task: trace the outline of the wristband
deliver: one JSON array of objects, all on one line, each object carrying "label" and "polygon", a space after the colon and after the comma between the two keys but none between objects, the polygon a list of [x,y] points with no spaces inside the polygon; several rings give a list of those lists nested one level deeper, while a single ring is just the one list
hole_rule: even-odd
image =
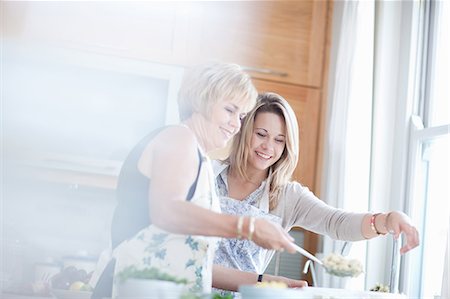
[{"label": "wristband", "polygon": [[263,274],[259,274],[258,277],[257,282],[262,282],[263,278]]}]

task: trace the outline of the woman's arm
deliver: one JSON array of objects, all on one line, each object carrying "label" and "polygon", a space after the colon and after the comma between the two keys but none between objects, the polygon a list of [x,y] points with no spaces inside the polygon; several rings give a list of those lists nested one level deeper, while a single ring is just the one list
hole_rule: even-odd
[{"label": "woman's arm", "polygon": [[418,230],[413,226],[409,217],[404,213],[397,211],[392,211],[388,213],[370,214],[365,216],[361,225],[361,230],[364,236],[368,239],[389,233],[393,234],[396,239],[403,233],[405,235],[406,243],[400,250],[402,255],[420,244]]},{"label": "woman's arm", "polygon": [[[151,186],[149,192],[149,212],[152,223],[166,230],[174,233],[234,238],[238,237],[238,216],[217,213],[188,202],[186,200],[189,189],[196,179],[199,163],[196,139],[189,129],[181,127],[174,127],[161,132],[154,141],[151,151],[146,151],[148,161],[152,161],[150,174],[151,178]],[[254,224],[254,231],[251,236],[253,241],[263,248],[272,249],[285,249],[292,253],[296,250],[290,245],[293,240],[280,226],[258,218]],[[242,238],[249,238],[250,232],[250,218],[246,217],[243,221],[242,230]]]},{"label": "woman's arm", "polygon": [[[213,265],[213,287],[226,290],[233,291],[238,291],[239,285],[249,285],[256,284],[258,279],[258,274],[254,273],[241,271],[233,268],[229,268],[218,265]],[[264,273],[262,282],[269,281],[285,282],[290,288],[299,287],[305,287],[308,285],[306,281],[300,280],[295,280],[280,276],[276,276],[265,274]]]},{"label": "woman's arm", "polygon": [[377,214],[375,218],[373,213],[355,213],[332,207],[324,203],[305,187],[302,186],[298,183],[291,183],[286,191],[282,200],[286,200],[285,212],[287,217],[291,217],[294,224],[305,228],[314,232],[327,235],[335,239],[354,241],[371,238],[388,233],[393,233],[395,238],[398,238],[401,233],[405,233],[406,243],[400,250],[402,254],[414,248],[419,245],[419,237],[417,229],[413,226],[409,217],[404,213],[397,211]]},{"label": "woman's arm", "polygon": [[366,239],[361,230],[361,224],[365,216],[371,214],[367,213],[355,213],[336,208],[328,205],[313,194],[308,188],[303,186],[297,182],[291,182],[286,185],[283,193],[281,193],[280,204],[272,213],[279,215],[283,218],[283,227],[289,229],[294,226],[300,227],[318,234],[326,235],[334,239],[350,241],[357,241]]}]

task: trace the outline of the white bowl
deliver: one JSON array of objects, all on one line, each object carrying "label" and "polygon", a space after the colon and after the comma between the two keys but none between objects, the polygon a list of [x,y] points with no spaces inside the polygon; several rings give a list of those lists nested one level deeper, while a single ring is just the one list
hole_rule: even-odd
[{"label": "white bowl", "polygon": [[243,299],[270,299],[274,298],[293,299],[327,299],[331,298],[336,299],[406,299],[406,296],[402,294],[397,294],[376,292],[351,290],[332,288],[324,288],[310,287],[294,289],[280,288],[263,288],[247,285],[249,286],[241,286],[239,290]]},{"label": "white bowl", "polygon": [[187,287],[183,284],[177,284],[173,282],[167,281],[144,279],[128,279],[123,283],[118,285],[117,290],[117,295],[118,299],[138,298],[143,299],[170,299],[179,298],[185,291]]},{"label": "white bowl", "polygon": [[277,298],[290,299],[305,298],[300,296],[299,292],[295,289],[281,288],[261,287],[257,287],[253,285],[243,285],[239,287],[239,291],[242,299],[272,299]]},{"label": "white bowl", "polygon": [[90,299],[92,294],[92,292],[86,291],[76,291],[61,289],[51,289],[51,293],[58,299]]}]

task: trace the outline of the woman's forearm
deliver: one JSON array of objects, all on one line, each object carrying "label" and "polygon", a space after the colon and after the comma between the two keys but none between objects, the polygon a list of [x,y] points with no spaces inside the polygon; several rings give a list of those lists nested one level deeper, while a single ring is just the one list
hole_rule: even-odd
[{"label": "woman's forearm", "polygon": [[212,286],[216,288],[232,291],[238,291],[239,285],[246,285],[257,284],[258,274],[254,273],[241,271],[233,268],[229,268],[218,265],[213,265],[213,279]]},{"label": "woman's forearm", "polygon": [[237,236],[237,216],[218,213],[208,210],[188,202],[178,201],[167,201],[156,210],[150,213],[152,223],[159,227],[172,233],[198,235],[211,236],[217,236],[227,238],[233,238]]},{"label": "woman's forearm", "polygon": [[[252,285],[258,283],[258,274],[250,272],[241,271],[233,268],[229,268],[215,264],[213,267],[213,287],[226,290],[233,291],[238,291],[240,285]],[[276,276],[264,274],[262,278],[262,282],[268,282],[272,281],[281,282],[285,283],[289,288],[293,288],[304,287],[308,286],[307,282],[303,280],[290,279],[285,277],[280,276]]]}]

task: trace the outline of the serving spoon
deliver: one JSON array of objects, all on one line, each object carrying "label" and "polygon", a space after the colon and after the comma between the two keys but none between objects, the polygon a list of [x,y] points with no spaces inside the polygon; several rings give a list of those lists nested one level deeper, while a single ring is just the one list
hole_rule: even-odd
[{"label": "serving spoon", "polygon": [[326,267],[325,266],[322,261],[310,253],[306,250],[299,246],[295,244],[292,244],[296,251],[309,259],[315,262],[324,267]]},{"label": "serving spoon", "polygon": [[306,250],[299,246],[295,244],[292,244],[296,251],[311,260],[315,262],[321,266],[329,273],[340,277],[353,276],[360,274],[362,270],[348,269],[350,270],[342,270],[331,267],[329,267],[329,265],[324,264],[324,262],[313,255]]}]

